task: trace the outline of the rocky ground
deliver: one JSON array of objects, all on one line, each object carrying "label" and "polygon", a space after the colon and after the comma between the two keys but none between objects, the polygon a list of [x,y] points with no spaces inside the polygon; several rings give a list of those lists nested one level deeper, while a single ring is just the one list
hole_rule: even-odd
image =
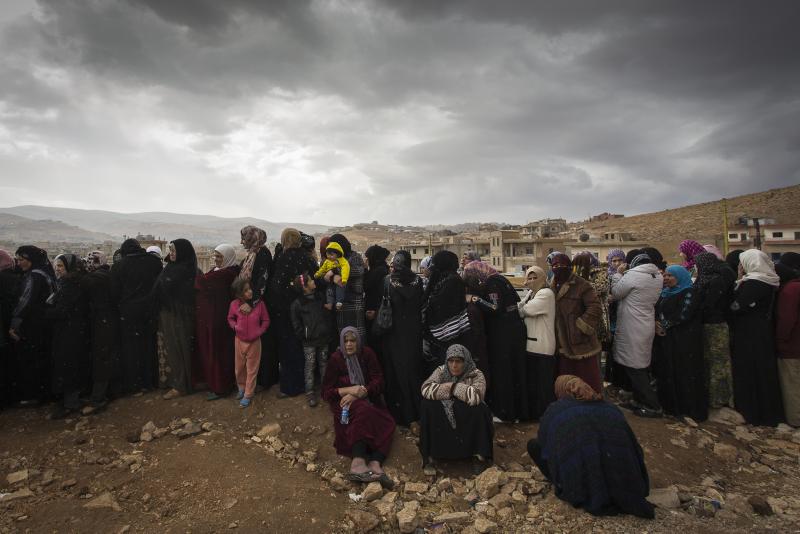
[{"label": "rocky ground", "polygon": [[325,407],[308,408],[302,398],[277,400],[272,392],[261,392],[250,409],[241,410],[232,399],[208,402],[199,394],[164,402],[156,393],[115,401],[105,413],[63,421],[46,420],[47,408],[0,412],[0,532],[260,532],[443,532],[678,532],[800,531],[800,431],[783,426],[775,430],[742,425],[735,412],[723,411],[707,423],[628,418],[644,449],[651,478],[652,499],[658,506],[654,522],[630,517],[595,518],[559,501],[525,452],[526,440],[535,434],[536,425],[497,425],[495,466],[475,478],[470,463],[443,464],[435,477],[424,476],[412,434],[399,430],[386,469],[397,485],[389,492],[377,485],[357,485],[343,479],[349,463],[334,453],[331,416]]}]

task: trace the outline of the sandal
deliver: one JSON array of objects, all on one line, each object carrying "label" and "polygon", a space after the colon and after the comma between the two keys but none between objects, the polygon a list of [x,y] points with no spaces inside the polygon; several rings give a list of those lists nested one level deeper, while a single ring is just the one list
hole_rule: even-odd
[{"label": "sandal", "polygon": [[362,473],[349,472],[347,476],[348,480],[355,482],[359,482],[368,483],[374,481],[374,475],[372,471],[366,471]]},{"label": "sandal", "polygon": [[395,485],[393,480],[384,472],[380,474],[376,480],[378,481],[383,489],[389,490],[389,491],[393,489]]}]

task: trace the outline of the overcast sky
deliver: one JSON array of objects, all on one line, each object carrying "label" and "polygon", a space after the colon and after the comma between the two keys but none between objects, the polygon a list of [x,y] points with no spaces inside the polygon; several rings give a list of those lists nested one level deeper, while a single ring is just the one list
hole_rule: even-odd
[{"label": "overcast sky", "polygon": [[0,1],[0,205],[36,204],[121,211],[172,211],[341,225],[376,219],[385,223],[415,224],[497,221],[516,223],[559,215],[574,220],[605,211],[633,214],[800,183],[800,1],[615,1],[389,0],[382,1],[108,0]]}]

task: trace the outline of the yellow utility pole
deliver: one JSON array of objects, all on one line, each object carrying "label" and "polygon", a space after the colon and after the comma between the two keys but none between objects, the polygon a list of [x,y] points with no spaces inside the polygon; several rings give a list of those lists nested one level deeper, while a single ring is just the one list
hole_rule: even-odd
[{"label": "yellow utility pole", "polygon": [[722,198],[723,216],[723,255],[727,256],[729,249],[728,223],[728,219],[727,198]]}]

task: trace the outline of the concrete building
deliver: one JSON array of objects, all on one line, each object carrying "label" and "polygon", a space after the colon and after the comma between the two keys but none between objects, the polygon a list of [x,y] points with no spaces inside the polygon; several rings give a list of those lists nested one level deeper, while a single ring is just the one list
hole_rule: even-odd
[{"label": "concrete building", "polygon": [[554,237],[563,232],[567,231],[568,226],[565,219],[556,218],[554,219],[544,219],[527,223],[520,228],[520,235],[524,238],[530,238],[528,239]]},{"label": "concrete building", "polygon": [[[800,224],[775,224],[768,221],[767,224],[759,224],[760,247],[775,261],[785,252],[800,252]],[[728,228],[728,239],[729,249],[747,249],[757,246],[755,223],[751,220],[745,225],[735,225]]]}]

